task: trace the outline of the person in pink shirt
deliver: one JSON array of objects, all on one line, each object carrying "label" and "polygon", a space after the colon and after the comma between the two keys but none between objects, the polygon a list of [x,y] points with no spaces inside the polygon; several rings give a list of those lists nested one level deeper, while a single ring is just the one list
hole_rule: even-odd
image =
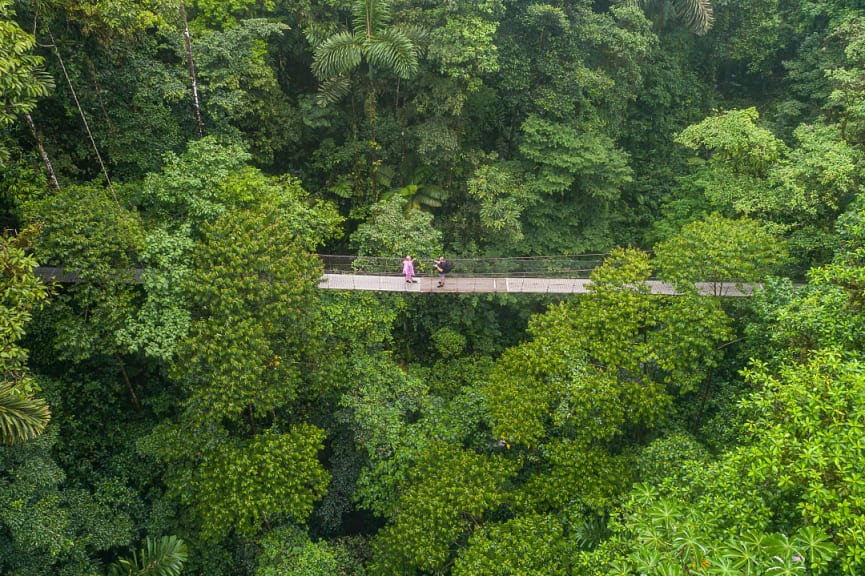
[{"label": "person in pink shirt", "polygon": [[415,275],[414,269],[413,260],[411,256],[406,256],[403,262],[403,273],[406,279],[406,283],[417,283],[417,281],[413,279],[414,273]]}]

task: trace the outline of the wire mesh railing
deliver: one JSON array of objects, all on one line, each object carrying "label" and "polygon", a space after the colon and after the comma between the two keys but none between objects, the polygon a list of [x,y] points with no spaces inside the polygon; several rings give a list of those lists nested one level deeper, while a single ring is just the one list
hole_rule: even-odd
[{"label": "wire mesh railing", "polygon": [[[449,259],[453,266],[449,275],[453,276],[503,278],[588,278],[593,270],[604,262],[605,254],[584,254],[571,256],[548,256],[493,258],[459,258]],[[325,274],[364,274],[384,276],[401,276],[403,258],[337,255],[319,255],[323,263]],[[435,274],[434,259],[417,258],[413,264],[417,274]]]}]

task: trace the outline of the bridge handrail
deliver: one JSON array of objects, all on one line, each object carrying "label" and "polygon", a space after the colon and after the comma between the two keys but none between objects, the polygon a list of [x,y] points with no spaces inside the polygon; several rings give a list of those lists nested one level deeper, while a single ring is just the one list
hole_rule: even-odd
[{"label": "bridge handrail", "polygon": [[[518,277],[589,278],[591,272],[603,262],[607,254],[584,254],[569,256],[546,256],[483,258],[458,258],[448,259],[453,263],[452,276],[488,277]],[[401,276],[403,257],[350,256],[346,255],[318,255],[323,262],[325,274],[372,274],[386,276]],[[433,258],[415,258],[415,270],[420,274],[434,274]]]}]

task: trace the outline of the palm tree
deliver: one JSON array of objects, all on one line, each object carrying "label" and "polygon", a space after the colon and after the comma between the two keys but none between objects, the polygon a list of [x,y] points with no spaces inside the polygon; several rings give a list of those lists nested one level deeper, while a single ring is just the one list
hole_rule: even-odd
[{"label": "palm tree", "polygon": [[125,558],[113,563],[109,568],[108,576],[180,576],[183,565],[187,558],[187,552],[185,544],[182,540],[173,535],[163,537],[158,541],[146,537],[145,547],[137,555],[134,551],[131,559]]},{"label": "palm tree", "polygon": [[331,104],[339,100],[349,92],[350,86],[349,74],[365,60],[367,64],[367,72],[371,98],[374,103],[374,69],[380,68],[390,71],[399,78],[406,79],[415,74],[418,68],[418,50],[416,41],[411,38],[412,33],[389,25],[391,14],[390,3],[386,0],[356,0],[352,7],[353,19],[353,30],[335,33],[316,46],[312,67],[313,73],[322,83],[319,89],[318,100],[321,105]]},{"label": "palm tree", "polygon": [[10,381],[1,381],[0,386],[0,444],[12,444],[34,438],[42,433],[50,420],[50,409],[44,400],[22,394],[15,389]]},{"label": "palm tree", "polygon": [[353,26],[352,31],[342,31],[329,36],[315,48],[312,70],[317,79],[321,82],[317,98],[319,105],[324,106],[337,102],[350,92],[351,84],[350,74],[365,61],[367,68],[367,96],[365,109],[370,125],[370,140],[373,195],[377,186],[376,137],[376,98],[375,69],[381,69],[391,72],[400,79],[408,79],[418,71],[418,42],[423,32],[418,29],[404,29],[390,26],[391,12],[390,3],[386,0],[356,0],[352,6]]}]

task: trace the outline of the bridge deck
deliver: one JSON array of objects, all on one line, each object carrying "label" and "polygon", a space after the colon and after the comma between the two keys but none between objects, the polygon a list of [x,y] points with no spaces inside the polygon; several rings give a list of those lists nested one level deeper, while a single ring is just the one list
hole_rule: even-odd
[{"label": "bridge deck", "polygon": [[[406,283],[404,277],[392,274],[379,275],[348,273],[324,273],[318,286],[323,289],[423,293],[522,293],[577,294],[588,293],[591,280],[584,278],[504,277],[464,276],[458,275],[448,277],[444,288],[437,288],[438,278],[416,276],[417,283]],[[696,284],[702,294],[723,297],[734,297],[751,296],[753,286],[727,282],[702,282]],[[78,274],[55,267],[37,267],[35,273],[45,280],[62,283],[78,283]],[[677,294],[673,286],[659,281],[647,281],[652,293],[670,295]],[[143,270],[132,270],[131,282],[143,282]]]},{"label": "bridge deck", "polygon": [[[577,294],[589,292],[590,279],[544,278],[500,278],[478,277],[451,277],[447,278],[445,287],[437,288],[438,277],[416,277],[417,283],[406,283],[402,276],[389,276],[350,274],[325,274],[319,286],[324,289],[426,293],[528,293]],[[752,287],[726,282],[706,282],[696,284],[702,294],[726,297],[750,296]],[[675,295],[676,291],[672,285],[656,281],[647,281],[653,294]]]}]

